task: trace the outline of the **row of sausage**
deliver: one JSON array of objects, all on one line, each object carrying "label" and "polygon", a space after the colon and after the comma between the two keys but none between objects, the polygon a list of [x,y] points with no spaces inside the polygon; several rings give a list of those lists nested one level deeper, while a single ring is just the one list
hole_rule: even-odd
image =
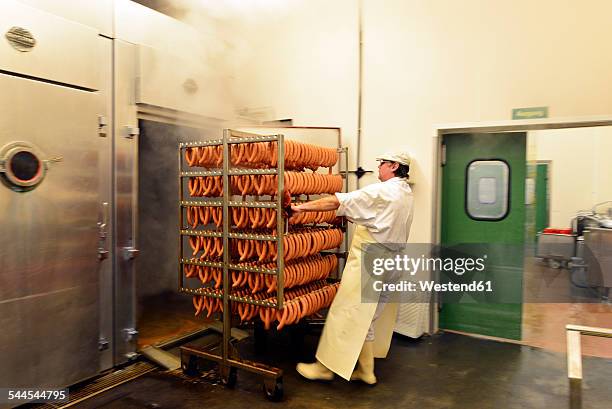
[{"label": "row of sausage", "polygon": [[281,330],[286,325],[290,325],[298,323],[304,317],[313,315],[320,310],[330,306],[337,292],[338,284],[332,284],[315,291],[307,292],[289,300],[284,305],[282,309],[278,310],[267,307],[260,309],[260,317],[264,323],[265,329],[269,329],[274,320],[278,321],[277,330]]},{"label": "row of sausage", "polygon": [[[284,288],[291,288],[320,280],[327,279],[332,272],[335,271],[338,265],[337,257],[332,254],[323,256],[317,255],[302,259],[288,262],[284,267]],[[277,290],[277,279],[276,275],[243,271],[231,271],[231,287],[235,289],[245,288],[248,286],[252,294],[265,290],[268,294]],[[215,289],[221,288],[223,284],[223,272],[222,268],[215,267],[184,264],[184,273],[186,278],[198,278],[203,285],[211,284]],[[262,267],[272,269],[276,268],[276,264],[269,264]],[[254,265],[254,263],[245,263],[244,266]]]},{"label": "row of sausage", "polygon": [[[277,219],[277,209],[269,208],[232,207],[230,210],[231,218],[231,224],[239,228],[249,228],[253,229],[264,228],[272,228],[276,227]],[[213,222],[220,229],[223,220],[221,207],[203,206],[186,206],[187,223],[193,229],[200,225],[205,226]],[[315,223],[322,223],[339,224],[341,221],[336,215],[335,211],[325,211],[321,212],[306,212],[293,214],[289,220],[289,224],[296,225]]]},{"label": "row of sausage", "polygon": [[[296,172],[284,172],[284,189],[294,195],[305,194],[310,195],[327,193],[331,194],[342,191],[343,181],[341,174],[331,174]],[[231,193],[244,196],[249,195],[276,195],[278,191],[278,175],[231,175],[230,180]],[[191,176],[188,182],[189,195],[193,197],[219,197],[223,195],[223,181],[221,176]]]},{"label": "row of sausage", "polygon": [[[337,162],[338,157],[335,149],[286,140],[285,145],[285,161],[284,165],[286,169],[302,170],[306,168],[314,170],[320,167],[333,167]],[[277,141],[265,142],[230,144],[230,163],[235,166],[251,168],[273,168],[277,166],[278,156]],[[219,168],[223,162],[223,148],[220,144],[215,146],[190,147],[185,150],[185,160],[190,167]]]},{"label": "row of sausage", "polygon": [[[327,284],[315,283],[308,286],[302,287],[292,291],[288,291],[285,296],[285,302],[282,309],[278,309],[245,303],[231,302],[232,313],[239,315],[242,322],[248,322],[259,316],[264,325],[265,329],[269,329],[274,321],[278,322],[276,327],[279,331],[286,325],[296,324],[302,319],[330,306],[338,290],[338,284]],[[193,300],[196,316],[205,313],[208,318],[217,312],[223,312],[223,303],[221,298],[211,297],[203,295],[194,295]],[[261,301],[274,301],[274,299],[266,298],[264,294],[258,293],[248,298]],[[244,297],[248,295],[241,292],[236,292],[232,295]],[[220,295],[220,291],[216,291],[216,295]]]},{"label": "row of sausage", "polygon": [[[303,257],[311,256],[321,251],[339,247],[343,240],[342,230],[337,228],[328,229],[310,229],[286,234],[283,238],[283,257],[285,261]],[[277,260],[277,242],[271,240],[229,239],[231,260],[264,262]],[[219,237],[189,236],[188,242],[193,251],[192,255],[202,260],[216,260],[223,256],[223,240]]]}]

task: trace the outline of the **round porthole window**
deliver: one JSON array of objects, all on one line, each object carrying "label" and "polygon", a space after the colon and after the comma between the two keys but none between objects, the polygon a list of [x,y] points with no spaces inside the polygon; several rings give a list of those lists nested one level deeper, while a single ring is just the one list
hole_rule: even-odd
[{"label": "round porthole window", "polygon": [[45,166],[38,151],[32,146],[25,142],[9,144],[0,150],[0,159],[3,163],[2,172],[2,179],[5,184],[12,189],[18,191],[28,191],[33,189],[41,183],[45,175]]}]

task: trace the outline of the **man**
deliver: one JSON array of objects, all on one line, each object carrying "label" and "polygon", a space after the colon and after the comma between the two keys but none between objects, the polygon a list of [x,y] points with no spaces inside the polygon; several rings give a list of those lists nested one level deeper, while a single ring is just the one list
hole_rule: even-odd
[{"label": "man", "polygon": [[407,243],[413,214],[413,196],[407,181],[411,158],[409,154],[403,152],[386,154],[377,158],[380,182],[349,193],[342,193],[298,205],[292,205],[293,212],[336,210],[339,216],[344,216],[356,225],[349,253],[338,291],[329,311],[316,353],[316,362],[311,364],[299,363],[296,369],[305,378],[313,380],[332,380],[335,373],[348,380],[359,380],[372,385],[376,383],[374,372],[374,357],[385,358],[390,346],[397,310],[397,304],[387,304],[390,293],[381,293],[377,303],[363,303],[361,297],[361,270],[363,246],[369,243]]}]

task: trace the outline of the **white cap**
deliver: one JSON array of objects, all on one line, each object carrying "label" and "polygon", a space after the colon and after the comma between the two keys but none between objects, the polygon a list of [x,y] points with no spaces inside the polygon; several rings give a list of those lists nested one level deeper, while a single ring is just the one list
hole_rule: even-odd
[{"label": "white cap", "polygon": [[386,153],[377,157],[376,160],[379,161],[389,161],[398,163],[404,165],[409,166],[411,162],[411,156],[409,152],[403,151],[404,152],[390,153]]}]

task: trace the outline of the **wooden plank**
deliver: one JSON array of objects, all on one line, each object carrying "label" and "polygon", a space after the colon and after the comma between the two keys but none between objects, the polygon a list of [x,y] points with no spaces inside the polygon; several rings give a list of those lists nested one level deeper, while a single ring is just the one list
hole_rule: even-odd
[{"label": "wooden plank", "polygon": [[581,344],[581,334],[577,331],[569,330],[566,332],[567,338],[567,353],[568,375],[568,379],[577,381],[582,380]]},{"label": "wooden plank", "polygon": [[147,346],[140,351],[142,354],[154,362],[168,370],[175,370],[181,368],[181,362],[179,357],[172,354],[164,350],[151,346]]},{"label": "wooden plank", "polygon": [[603,337],[607,337],[612,338],[612,329],[585,326],[569,324],[565,326],[567,331],[578,331],[583,335]]}]

